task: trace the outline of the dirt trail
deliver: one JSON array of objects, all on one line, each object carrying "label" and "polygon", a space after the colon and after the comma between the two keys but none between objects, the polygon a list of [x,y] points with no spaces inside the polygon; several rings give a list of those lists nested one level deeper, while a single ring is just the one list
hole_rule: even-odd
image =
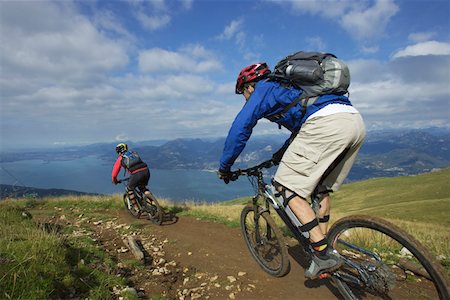
[{"label": "dirt trail", "polygon": [[[338,293],[326,279],[311,281],[305,279],[301,253],[296,246],[289,248],[291,269],[287,275],[281,278],[275,278],[262,271],[248,251],[239,228],[231,228],[222,224],[190,217],[174,218],[160,226],[153,224],[144,218],[138,220],[133,218],[124,210],[102,212],[103,218],[85,217],[82,210],[76,209],[65,210],[55,207],[53,211],[45,213],[37,213],[33,219],[40,223],[46,223],[75,227],[74,234],[88,235],[117,262],[117,276],[125,277],[130,286],[136,290],[140,299],[150,299],[154,296],[162,295],[169,299],[189,300],[198,299],[243,299],[247,300],[294,299],[339,299]],[[136,259],[123,243],[124,229],[140,243],[146,257],[146,264],[140,267],[129,263]],[[115,291],[119,296],[121,291]],[[91,230],[85,230],[86,226]]]},{"label": "dirt trail", "polygon": [[[291,269],[287,275],[281,278],[273,277],[261,270],[248,251],[239,228],[232,228],[213,222],[190,217],[181,217],[174,223],[165,223],[161,226],[152,225],[154,234],[161,240],[169,240],[164,249],[168,260],[174,260],[183,266],[188,267],[201,274],[209,274],[210,278],[217,276],[222,282],[226,289],[217,289],[208,293],[204,293],[202,299],[207,295],[211,299],[227,299],[235,297],[235,299],[337,299],[337,293],[331,285],[325,280],[310,281],[305,279],[303,269],[299,263],[304,263],[299,256],[301,252],[294,246],[289,249]],[[121,222],[129,223],[135,220],[124,211],[121,211],[118,217]],[[233,283],[227,282],[228,276],[232,276],[237,280]]]}]

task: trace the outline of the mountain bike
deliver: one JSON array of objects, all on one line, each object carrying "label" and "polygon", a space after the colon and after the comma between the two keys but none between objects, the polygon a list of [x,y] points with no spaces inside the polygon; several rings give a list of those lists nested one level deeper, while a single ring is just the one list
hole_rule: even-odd
[{"label": "mountain bike", "polygon": [[[334,223],[327,234],[329,244],[338,251],[344,263],[338,270],[321,274],[319,278],[331,281],[345,299],[358,299],[375,296],[385,299],[449,299],[449,278],[442,267],[429,251],[414,238],[395,225],[387,221],[373,216],[357,215],[342,218]],[[243,236],[250,253],[263,270],[273,276],[280,277],[286,275],[290,269],[287,246],[283,233],[271,215],[274,210],[304,250],[305,255],[311,257],[314,251],[310,245],[308,232],[301,232],[298,227],[302,225],[288,206],[284,209],[283,202],[276,197],[274,187],[265,183],[263,169],[273,167],[273,163],[270,159],[254,167],[232,171],[232,182],[240,176],[247,176],[254,189],[256,194],[242,210],[240,221]],[[320,204],[318,196],[314,192],[309,203],[318,216]]]},{"label": "mountain bike", "polygon": [[154,223],[154,224],[161,225],[164,217],[164,213],[159,203],[149,189],[150,195],[149,197],[138,188],[135,188],[134,191],[135,199],[138,207],[135,207],[129,198],[127,191],[125,182],[129,181],[129,177],[116,181],[119,183],[123,183],[125,186],[125,192],[123,198],[124,205],[127,211],[135,218],[139,219],[142,214],[146,214],[148,219]]}]

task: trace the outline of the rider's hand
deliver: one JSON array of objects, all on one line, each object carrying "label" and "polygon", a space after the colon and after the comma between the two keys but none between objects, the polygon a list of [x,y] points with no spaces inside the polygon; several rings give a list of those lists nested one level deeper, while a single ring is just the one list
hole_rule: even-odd
[{"label": "rider's hand", "polygon": [[219,169],[218,172],[219,179],[222,179],[227,185],[232,179],[232,172],[228,170],[228,171],[221,169]]},{"label": "rider's hand", "polygon": [[116,184],[117,186],[118,182],[117,180],[113,180],[112,182],[115,186]]}]

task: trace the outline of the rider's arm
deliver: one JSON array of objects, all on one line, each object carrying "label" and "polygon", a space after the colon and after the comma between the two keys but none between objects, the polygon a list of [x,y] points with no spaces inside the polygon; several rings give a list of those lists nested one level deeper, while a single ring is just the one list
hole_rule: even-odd
[{"label": "rider's arm", "polygon": [[274,107],[278,105],[273,95],[274,84],[266,84],[259,82],[256,86],[255,90],[249,99],[236,117],[230,129],[225,143],[223,152],[220,161],[220,170],[229,171],[231,167],[244,148],[251,135],[253,128],[259,120],[272,111]]},{"label": "rider's arm", "polygon": [[120,154],[116,161],[113,167],[112,174],[112,182],[115,183],[117,182],[117,177],[120,171],[121,167],[122,154],[121,156]]}]

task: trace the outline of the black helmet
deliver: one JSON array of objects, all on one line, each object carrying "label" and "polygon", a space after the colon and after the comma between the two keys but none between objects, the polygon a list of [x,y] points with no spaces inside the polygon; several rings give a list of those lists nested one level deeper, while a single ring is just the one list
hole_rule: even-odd
[{"label": "black helmet", "polygon": [[119,143],[116,147],[116,152],[119,154],[126,152],[128,149],[128,148],[127,144],[123,143]]}]

